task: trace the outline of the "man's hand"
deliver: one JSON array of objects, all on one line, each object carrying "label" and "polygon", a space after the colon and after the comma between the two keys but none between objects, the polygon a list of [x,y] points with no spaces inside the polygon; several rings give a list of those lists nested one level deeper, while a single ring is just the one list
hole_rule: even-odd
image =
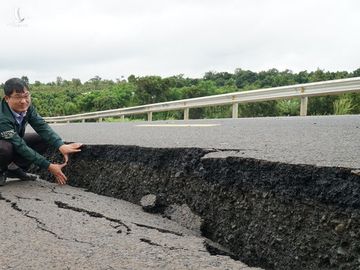
[{"label": "man's hand", "polygon": [[63,144],[63,145],[59,147],[59,151],[61,152],[64,157],[64,161],[65,165],[67,163],[69,158],[69,154],[79,152],[81,151],[80,147],[83,145],[80,143],[72,143],[70,144]]},{"label": "man's hand", "polygon": [[66,163],[60,164],[53,164],[52,162],[48,168],[49,171],[54,175],[57,182],[57,183],[61,185],[66,184],[67,178],[62,171],[62,169],[65,165],[66,167]]}]

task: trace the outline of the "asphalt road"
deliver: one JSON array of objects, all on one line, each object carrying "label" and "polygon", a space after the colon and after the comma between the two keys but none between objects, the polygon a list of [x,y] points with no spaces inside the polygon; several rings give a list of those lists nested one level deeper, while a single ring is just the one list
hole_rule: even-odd
[{"label": "asphalt road", "polygon": [[258,269],[249,267],[226,256],[213,256],[208,253],[203,243],[203,238],[171,221],[160,216],[143,212],[139,206],[120,200],[87,192],[81,189],[68,186],[61,186],[40,180],[33,182],[24,182],[12,180],[0,189],[0,269],[32,269],[36,270],[43,269],[132,269],[241,269],[245,270]]},{"label": "asphalt road", "polygon": [[[23,182],[12,180],[0,189],[0,269],[254,269],[225,256],[211,256],[204,246],[202,237],[161,216],[145,213],[139,206],[117,199],[101,196],[68,186],[60,186],[40,180],[33,182]],[[225,156],[233,155],[293,163],[302,163],[326,166],[342,166],[360,169],[360,115],[335,117],[298,117],[215,120],[143,122],[123,123],[84,123],[51,125],[66,141],[77,141],[89,144],[104,144],[135,145],[147,147],[189,147],[216,148],[220,151],[210,155]]]},{"label": "asphalt road", "polygon": [[112,123],[86,123],[54,124],[53,127],[65,140],[81,142],[88,144],[104,144],[135,145],[147,147],[189,147],[212,148],[226,150],[211,155],[218,156],[239,156],[298,164],[307,164],[323,166],[336,166],[352,168],[360,168],[360,114],[350,116],[323,116],[264,118],[244,118],[236,119],[177,121],[136,122]]}]

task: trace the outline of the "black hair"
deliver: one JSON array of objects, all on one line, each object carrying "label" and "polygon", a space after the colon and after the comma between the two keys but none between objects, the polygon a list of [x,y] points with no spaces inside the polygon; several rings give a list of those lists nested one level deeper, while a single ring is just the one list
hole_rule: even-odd
[{"label": "black hair", "polygon": [[14,91],[18,93],[21,93],[25,91],[25,89],[29,91],[29,88],[26,82],[18,78],[13,78],[8,80],[7,80],[4,85],[4,93],[6,96],[10,96]]}]

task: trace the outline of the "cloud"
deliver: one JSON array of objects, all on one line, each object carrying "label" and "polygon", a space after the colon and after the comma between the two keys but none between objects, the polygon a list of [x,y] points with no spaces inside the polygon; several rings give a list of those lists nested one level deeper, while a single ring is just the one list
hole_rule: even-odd
[{"label": "cloud", "polygon": [[[212,0],[156,0],[150,1],[138,0],[114,1],[110,0],[76,1],[47,1],[43,0],[25,1],[15,1],[5,0],[0,11],[0,29],[2,36],[0,62],[0,81],[4,81],[9,77],[27,75],[31,80],[54,81],[57,75],[66,79],[80,78],[84,81],[96,75],[105,78],[114,79],[121,76],[138,75],[157,75],[166,76],[181,74],[192,77],[199,77],[209,70],[233,72],[237,68],[250,69],[256,71],[273,68],[290,69],[294,71],[322,69],[351,71],[359,68],[360,53],[358,51],[360,39],[356,34],[360,26],[359,12],[360,4],[355,0],[338,1],[334,0],[324,1],[246,0],[242,1],[228,0],[224,1]],[[20,7],[26,23],[23,27],[10,26],[16,7]]]}]

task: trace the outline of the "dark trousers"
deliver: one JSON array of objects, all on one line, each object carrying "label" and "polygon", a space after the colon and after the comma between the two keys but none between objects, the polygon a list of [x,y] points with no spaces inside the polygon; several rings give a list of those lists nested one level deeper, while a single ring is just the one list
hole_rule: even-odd
[{"label": "dark trousers", "polygon": [[[9,142],[4,140],[0,140],[0,170],[7,170],[8,165],[13,162],[21,168],[25,170],[29,168],[31,164],[31,162],[25,159],[19,154],[15,151],[13,145]],[[43,154],[46,150],[48,146],[46,142],[36,133],[31,133],[29,134],[25,134],[23,138],[26,144],[31,148],[40,154]]]}]

